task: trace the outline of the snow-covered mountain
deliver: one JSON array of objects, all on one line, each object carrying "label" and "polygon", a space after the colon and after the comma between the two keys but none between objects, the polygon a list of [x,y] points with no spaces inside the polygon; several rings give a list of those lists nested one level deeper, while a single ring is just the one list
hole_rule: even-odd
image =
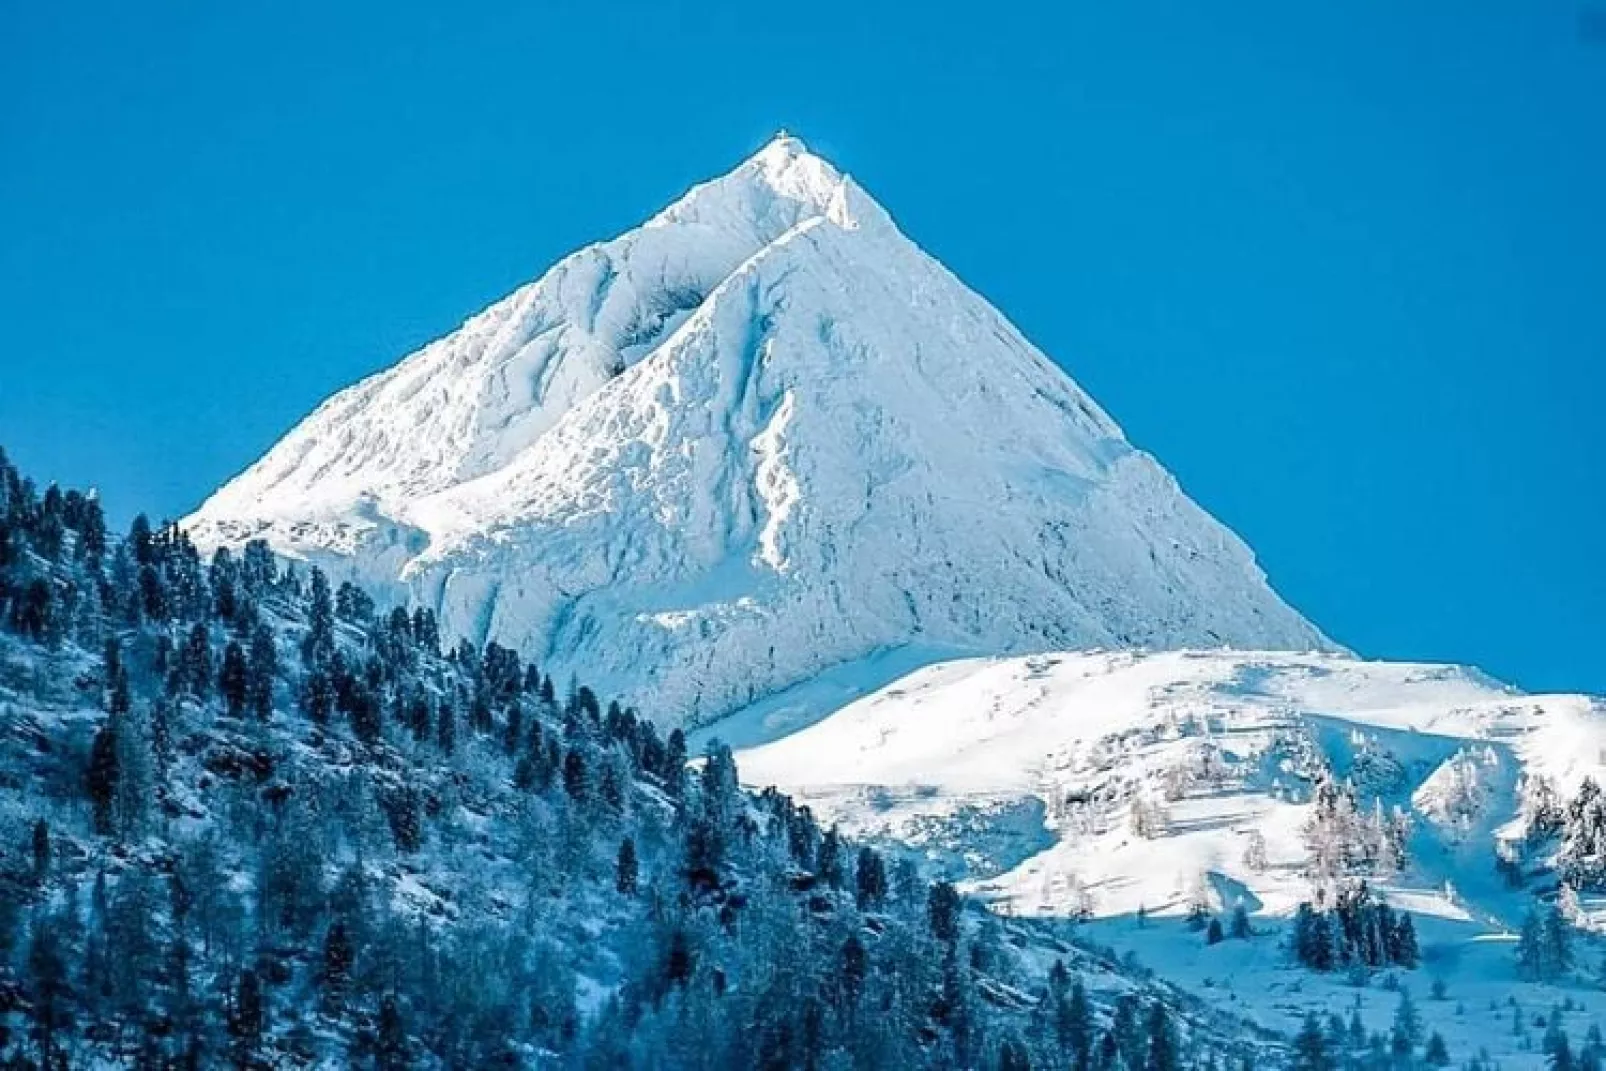
[{"label": "snow-covered mountain", "polygon": [[573,668],[667,720],[707,721],[830,668],[890,650],[986,653],[1093,647],[1331,649],[1330,642],[1272,592],[1246,545],[1186,497],[1166,470],[1128,443],[1113,420],[991,306],[908,240],[855,182],[784,135],[724,177],[698,187],[637,230],[569,256],[543,276],[397,365],[334,396],[186,522],[203,547],[264,538],[277,550],[437,608],[445,631],[514,646],[561,674]]},{"label": "snow-covered mountain", "polygon": [[[1194,903],[1222,917],[1241,904],[1259,935],[1279,933],[1322,883],[1316,871],[1325,851],[1363,858],[1380,826],[1405,834],[1386,863],[1353,865],[1391,905],[1412,913],[1422,940],[1422,968],[1405,974],[1420,995],[1437,978],[1455,1002],[1425,1003],[1423,1015],[1463,1053],[1485,1047],[1508,1066],[1534,1066],[1540,1060],[1524,1030],[1511,1030],[1512,1007],[1547,1008],[1561,999],[1556,989],[1520,977],[1514,941],[1535,899],[1556,894],[1555,842],[1537,830],[1535,799],[1576,800],[1586,777],[1606,782],[1606,701],[1581,695],[1524,695],[1456,666],[1362,661],[1340,655],[1220,652],[1086,653],[961,660],[925,667],[830,713],[841,697],[797,689],[707,730],[748,745],[736,755],[743,777],[755,786],[776,785],[848,834],[913,846],[963,879],[968,890],[1011,916],[1089,915],[1088,934],[1140,959],[1210,1001],[1291,1032],[1307,1013],[1361,1013],[1369,1029],[1387,1029],[1398,998],[1393,992],[1358,992],[1353,977],[1315,974],[1295,964],[1285,942],[1265,940],[1211,944],[1181,921]],[[1595,946],[1574,955],[1592,970],[1606,926],[1606,901],[1597,885],[1581,888],[1569,915]],[[1325,778],[1353,788],[1354,812],[1325,830],[1313,824],[1316,788]],[[1566,985],[1582,1024],[1606,1017],[1606,993],[1589,982]]]},{"label": "snow-covered mountain", "polygon": [[[1564,797],[1574,794],[1585,775],[1606,782],[1606,706],[1584,695],[1522,695],[1462,666],[1362,661],[1341,655],[1185,651],[1157,653],[1103,652],[957,660],[920,669],[800,730],[738,750],[742,774],[756,785],[777,785],[848,828],[970,855],[973,874],[1020,913],[1063,911],[1068,877],[1094,890],[1097,914],[1118,914],[1182,903],[1191,877],[1210,872],[1249,892],[1272,913],[1284,914],[1310,892],[1299,831],[1318,770],[1356,779],[1361,790],[1410,812],[1420,831],[1449,843],[1473,845],[1488,865],[1495,842],[1518,816],[1516,785],[1521,775],[1542,775]],[[706,730],[742,744],[772,735],[753,725],[755,711]],[[1162,812],[1156,837],[1135,836],[1127,820],[1135,800]],[[1256,829],[1268,836],[1268,865],[1257,868],[1243,862],[1245,838]],[[1476,764],[1476,793],[1456,766],[1469,755]],[[1441,868],[1425,873],[1431,884],[1455,876]],[[1446,801],[1453,788],[1469,798]]]}]

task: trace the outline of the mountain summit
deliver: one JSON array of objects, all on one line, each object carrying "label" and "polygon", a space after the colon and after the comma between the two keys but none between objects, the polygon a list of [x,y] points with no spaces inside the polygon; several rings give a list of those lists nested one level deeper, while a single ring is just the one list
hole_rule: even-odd
[{"label": "mountain summit", "polygon": [[278,551],[436,607],[446,632],[515,646],[560,675],[573,667],[663,719],[704,722],[832,667],[888,651],[1002,653],[1073,647],[1330,649],[1331,643],[1271,591],[1247,546],[1185,496],[1167,471],[1127,442],[1115,422],[991,306],[913,244],[861,187],[793,138],[780,136],[730,173],[694,189],[636,230],[568,256],[541,277],[394,366],[335,395],[185,523],[201,545],[236,545],[260,536]]}]

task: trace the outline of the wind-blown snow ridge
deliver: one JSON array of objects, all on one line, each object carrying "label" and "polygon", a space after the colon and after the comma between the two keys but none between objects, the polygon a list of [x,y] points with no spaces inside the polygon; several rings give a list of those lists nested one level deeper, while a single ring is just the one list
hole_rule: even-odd
[{"label": "wind-blown snow ridge", "polygon": [[576,253],[447,337],[329,400],[248,471],[217,492],[187,524],[202,545],[235,544],[259,535],[284,554],[310,559],[437,606],[447,631],[514,644],[558,672],[572,667],[666,719],[707,720],[828,668],[882,650],[911,647],[992,653],[1084,646],[1329,648],[1326,638],[1273,594],[1245,545],[1190,501],[1150,457],[1131,447],[1109,417],[993,308],[915,246],[862,188],[784,135],[724,177],[697,187],[635,231]]}]

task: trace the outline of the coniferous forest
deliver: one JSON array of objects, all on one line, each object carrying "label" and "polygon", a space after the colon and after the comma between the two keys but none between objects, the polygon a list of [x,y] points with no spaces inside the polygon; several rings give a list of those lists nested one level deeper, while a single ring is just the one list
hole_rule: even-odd
[{"label": "coniferous forest", "polygon": [[850,843],[780,793],[744,791],[729,750],[716,743],[690,757],[684,734],[656,729],[655,712],[630,709],[497,646],[442,636],[428,609],[381,608],[362,590],[272,555],[261,542],[203,557],[180,530],[140,519],[113,535],[94,494],[36,487],[0,455],[0,1061],[5,1067],[488,1067],[1148,1069],[1282,1066],[1277,1042],[1226,1020],[1062,930],[995,917],[894,849]]}]

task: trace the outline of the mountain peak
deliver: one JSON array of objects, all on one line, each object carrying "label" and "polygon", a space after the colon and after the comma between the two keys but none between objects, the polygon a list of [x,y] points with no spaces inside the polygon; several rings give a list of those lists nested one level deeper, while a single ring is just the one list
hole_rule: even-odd
[{"label": "mountain peak", "polygon": [[772,137],[751,159],[756,160],[771,158],[780,158],[791,159],[796,157],[813,155],[801,138],[791,134],[784,129],[780,129]]},{"label": "mountain peak", "polygon": [[437,609],[444,633],[516,646],[559,675],[583,666],[611,690],[669,720],[705,721],[834,667],[889,650],[997,654],[1058,647],[1327,647],[1325,637],[1272,593],[1247,547],[1196,506],[1156,462],[1127,443],[1114,421],[998,312],[917,247],[853,181],[784,133],[725,175],[694,188],[640,228],[577,252],[445,338],[328,401],[248,471],[217,492],[187,524],[203,547],[266,538],[275,549]]},{"label": "mountain peak", "polygon": [[759,150],[725,175],[698,185],[652,219],[647,226],[663,226],[688,222],[730,226],[748,225],[773,233],[778,220],[781,231],[815,218],[824,218],[843,228],[856,228],[865,217],[884,217],[884,213],[846,176],[827,160],[811,152],[801,140],[781,130]]}]

